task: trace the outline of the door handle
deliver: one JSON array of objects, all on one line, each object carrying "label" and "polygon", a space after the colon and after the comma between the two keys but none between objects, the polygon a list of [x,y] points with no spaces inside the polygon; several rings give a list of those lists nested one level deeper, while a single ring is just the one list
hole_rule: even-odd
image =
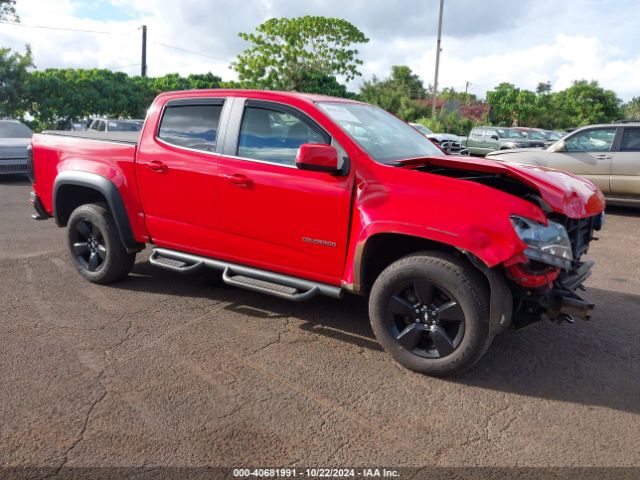
[{"label": "door handle", "polygon": [[151,170],[152,171],[160,173],[164,173],[168,171],[168,169],[167,165],[163,162],[157,160],[153,160],[146,163],[147,168]]},{"label": "door handle", "polygon": [[253,183],[251,179],[245,175],[239,174],[235,174],[231,175],[227,174],[223,174],[222,177],[226,179],[230,183],[237,186],[244,188],[250,187]]},{"label": "door handle", "polygon": [[611,155],[603,154],[598,154],[600,155],[596,155],[596,158],[600,160],[607,160],[612,159],[612,157]]}]

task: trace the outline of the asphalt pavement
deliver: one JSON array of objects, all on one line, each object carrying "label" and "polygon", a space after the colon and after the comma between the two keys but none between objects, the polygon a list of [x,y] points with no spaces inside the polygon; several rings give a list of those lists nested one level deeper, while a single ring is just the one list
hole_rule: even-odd
[{"label": "asphalt pavement", "polygon": [[52,222],[30,220],[29,183],[18,177],[0,177],[0,466],[80,467],[85,466],[372,466],[640,466],[640,209],[610,209],[605,227],[587,255],[597,263],[585,296],[598,304],[592,321],[560,325],[542,323],[498,336],[481,363],[458,379],[434,379],[404,370],[378,347],[368,323],[366,300],[355,296],[341,301],[322,297],[301,305],[226,286],[215,271],[185,275],[159,270],[146,263],[148,252],[141,253],[130,277],[116,284],[101,287],[84,281],[71,265],[64,241],[65,232]]}]

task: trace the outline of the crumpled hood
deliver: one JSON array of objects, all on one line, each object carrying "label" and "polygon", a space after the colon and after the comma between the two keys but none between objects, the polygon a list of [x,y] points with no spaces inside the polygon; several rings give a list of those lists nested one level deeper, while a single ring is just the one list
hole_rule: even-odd
[{"label": "crumpled hood", "polygon": [[21,159],[27,157],[27,147],[31,142],[31,138],[0,138],[0,159]]},{"label": "crumpled hood", "polygon": [[545,167],[501,162],[484,158],[475,158],[460,156],[444,156],[425,159],[417,159],[400,162],[407,165],[422,163],[455,169],[461,169],[489,173],[502,174],[518,180],[538,190],[542,199],[556,212],[563,214],[571,218],[582,218],[595,215],[603,211],[605,207],[605,202],[603,194],[592,182],[567,172]]}]

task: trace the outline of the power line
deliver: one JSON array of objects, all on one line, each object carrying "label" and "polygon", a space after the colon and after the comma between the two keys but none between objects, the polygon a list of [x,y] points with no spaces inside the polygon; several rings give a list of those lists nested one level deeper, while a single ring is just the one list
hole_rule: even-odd
[{"label": "power line", "polygon": [[220,61],[228,63],[232,62],[230,60],[201,53],[185,49],[167,44],[159,42],[150,42],[166,48],[189,54]]},{"label": "power line", "polygon": [[[83,29],[79,29],[63,27],[59,27],[40,25],[26,24],[2,20],[0,23],[13,26],[51,30],[62,31],[67,31],[81,33],[88,33],[109,35],[122,36],[127,36],[129,37],[135,35],[132,33],[128,33]],[[148,42],[183,53],[228,63],[232,62],[230,60],[186,49],[172,45],[160,42]]]},{"label": "power line", "polygon": [[63,27],[59,27],[40,25],[26,24],[2,20],[0,23],[9,25],[14,26],[30,28],[44,29],[48,30],[67,31],[82,33],[89,33],[110,35],[123,36],[130,36],[134,35],[130,33],[116,32],[105,31],[82,29],[78,29]]},{"label": "power line", "polygon": [[129,68],[142,65],[139,63],[135,63],[137,64],[133,64],[124,66],[117,67],[113,67],[112,70],[120,70]]}]

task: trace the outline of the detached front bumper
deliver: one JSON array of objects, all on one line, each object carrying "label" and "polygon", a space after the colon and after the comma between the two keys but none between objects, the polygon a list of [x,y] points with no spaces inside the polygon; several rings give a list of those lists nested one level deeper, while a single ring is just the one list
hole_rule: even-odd
[{"label": "detached front bumper", "polygon": [[584,300],[574,292],[578,289],[583,289],[582,284],[591,274],[591,270],[594,264],[592,261],[580,263],[568,272],[563,272],[556,280],[550,294],[551,298],[550,303],[547,308],[547,314],[551,320],[566,321],[572,322],[575,317],[582,320],[590,320],[592,312],[594,308],[594,304]]},{"label": "detached front bumper", "polygon": [[555,322],[562,323],[566,321],[572,323],[575,319],[590,320],[594,308],[594,304],[581,298],[576,292],[580,289],[584,290],[583,283],[591,274],[593,262],[578,262],[570,271],[561,273],[547,288],[533,289],[517,287],[513,293],[518,306],[514,314],[512,322],[515,328],[522,328],[545,317]]}]

